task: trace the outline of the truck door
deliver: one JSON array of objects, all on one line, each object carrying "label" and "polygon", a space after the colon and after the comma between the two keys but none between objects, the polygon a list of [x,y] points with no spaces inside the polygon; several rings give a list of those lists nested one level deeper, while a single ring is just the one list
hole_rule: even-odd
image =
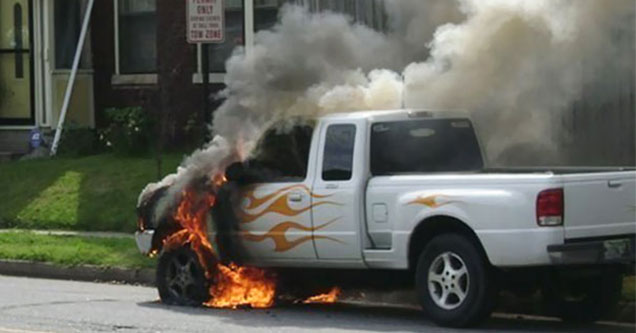
[{"label": "truck door", "polygon": [[256,149],[253,157],[246,164],[246,173],[251,181],[241,191],[241,201],[238,208],[239,232],[242,243],[250,258],[260,262],[281,259],[299,259],[305,260],[317,259],[312,239],[312,223],[311,219],[312,195],[310,189],[313,170],[307,167],[316,163],[310,163],[310,150],[316,149],[312,143],[313,128],[309,126],[296,126],[290,130],[280,130],[274,129],[266,133]]},{"label": "truck door", "polygon": [[314,197],[313,202],[312,217],[314,228],[314,241],[318,259],[337,260],[361,260],[361,222],[364,216],[362,211],[364,195],[365,178],[363,174],[363,163],[355,159],[363,157],[364,146],[362,145],[363,125],[353,123],[332,123],[321,128],[320,141],[318,152],[318,165],[313,186]]}]

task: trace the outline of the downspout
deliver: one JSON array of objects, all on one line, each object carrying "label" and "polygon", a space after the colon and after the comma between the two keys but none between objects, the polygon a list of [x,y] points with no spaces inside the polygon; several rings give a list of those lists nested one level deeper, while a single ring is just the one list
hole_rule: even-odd
[{"label": "downspout", "polygon": [[81,56],[85,41],[88,28],[90,21],[94,0],[88,0],[88,4],[83,21],[82,29],[80,34],[75,53],[70,77],[69,78],[66,89],[64,99],[53,142],[51,148],[50,155],[55,157],[63,128],[63,126],[68,109],[74,86],[74,84]]}]

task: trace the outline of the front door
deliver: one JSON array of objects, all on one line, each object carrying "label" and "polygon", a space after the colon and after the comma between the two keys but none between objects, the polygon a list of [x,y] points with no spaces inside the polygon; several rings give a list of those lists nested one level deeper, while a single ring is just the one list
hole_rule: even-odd
[{"label": "front door", "polygon": [[355,156],[363,156],[359,153],[364,150],[362,135],[362,124],[348,123],[334,123],[322,129],[318,167],[313,188],[315,195],[321,197],[325,205],[315,205],[312,211],[314,228],[314,239],[318,260],[357,261],[362,259],[361,240],[363,217],[362,211],[366,180],[361,161],[355,161]]},{"label": "front door", "polygon": [[31,22],[32,2],[28,0],[1,0],[0,5],[0,125],[34,125],[33,98],[33,68]]},{"label": "front door", "polygon": [[246,179],[250,179],[249,183],[253,183],[242,190],[242,199],[237,214],[239,221],[240,237],[250,259],[258,259],[259,263],[293,259],[300,259],[304,262],[317,259],[313,242],[311,213],[314,197],[310,190],[312,177],[308,166],[313,128],[309,126],[297,126],[289,130],[271,130],[266,133],[256,149],[255,156],[246,163]]}]

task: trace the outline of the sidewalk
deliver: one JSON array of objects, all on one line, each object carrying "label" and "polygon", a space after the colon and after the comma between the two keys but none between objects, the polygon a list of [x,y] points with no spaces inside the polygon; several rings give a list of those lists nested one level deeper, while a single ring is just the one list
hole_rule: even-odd
[{"label": "sidewalk", "polygon": [[102,238],[134,238],[134,233],[110,232],[75,231],[61,230],[43,230],[21,229],[0,229],[0,233],[15,232],[31,232],[35,234],[42,235],[69,236],[91,237]]}]

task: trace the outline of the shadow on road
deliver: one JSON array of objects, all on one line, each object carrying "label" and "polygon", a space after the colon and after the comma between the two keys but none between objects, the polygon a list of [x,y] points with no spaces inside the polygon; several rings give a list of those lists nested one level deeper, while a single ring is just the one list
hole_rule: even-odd
[{"label": "shadow on road", "polygon": [[[239,309],[235,310],[225,309],[197,308],[164,305],[158,302],[145,302],[137,304],[142,307],[163,309],[196,316],[210,316],[221,317],[235,325],[243,325],[247,327],[259,327],[271,329],[282,328],[325,329],[342,330],[363,330],[373,332],[413,331],[445,332],[449,329],[437,327],[419,310],[408,308],[373,306],[341,303],[328,305],[310,305],[300,304],[279,306],[268,309]],[[634,326],[609,323],[601,323],[581,325],[570,324],[553,319],[508,315],[502,316],[493,316],[475,331],[506,332],[523,332],[527,331],[538,332],[634,332]]]}]

